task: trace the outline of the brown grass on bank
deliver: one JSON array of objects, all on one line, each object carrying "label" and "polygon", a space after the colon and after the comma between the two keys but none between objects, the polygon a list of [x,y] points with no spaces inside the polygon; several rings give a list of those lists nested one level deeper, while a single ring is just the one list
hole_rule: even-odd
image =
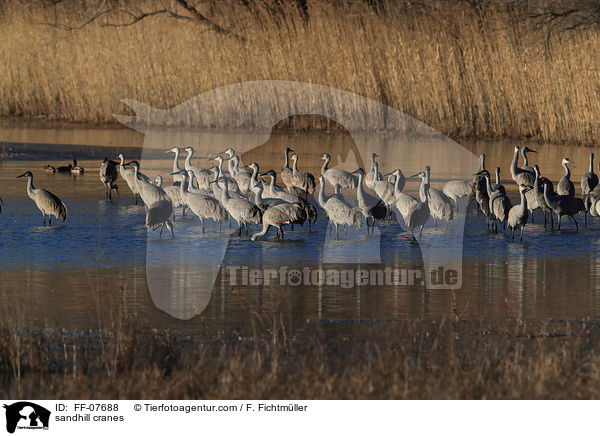
[{"label": "brown grass on bank", "polygon": [[[600,137],[599,49],[600,36],[595,29],[569,32],[553,37],[547,46],[546,34],[524,18],[529,12],[518,5],[527,3],[488,2],[484,10],[472,8],[469,2],[381,2],[381,9],[370,8],[366,2],[336,2],[308,0],[310,16],[308,21],[292,6],[268,7],[262,1],[250,2],[246,12],[222,2],[215,3],[223,10],[219,19],[244,37],[244,41],[212,32],[197,24],[156,16],[129,27],[102,27],[102,19],[80,30],[68,31],[41,24],[55,19],[55,9],[35,2],[4,6],[0,18],[4,36],[0,42],[0,114],[86,122],[113,122],[112,113],[125,111],[119,99],[132,98],[163,108],[171,107],[208,89],[248,80],[279,79],[317,83],[343,89],[386,103],[452,136],[529,137],[541,140],[595,143]],[[83,12],[69,9],[69,1],[57,4],[58,19],[78,23],[84,20]],[[141,10],[152,10],[152,1],[138,1]]]},{"label": "brown grass on bank", "polygon": [[18,331],[5,325],[0,331],[0,398],[103,399],[240,399],[439,399],[600,398],[600,358],[597,354],[598,322],[525,321],[513,320],[497,322],[452,319],[439,322],[413,321],[355,325],[341,334],[334,325],[320,325],[289,338],[275,322],[272,330],[256,327],[258,332],[248,337],[205,338],[187,333],[159,332],[130,327],[77,334],[52,330]]}]

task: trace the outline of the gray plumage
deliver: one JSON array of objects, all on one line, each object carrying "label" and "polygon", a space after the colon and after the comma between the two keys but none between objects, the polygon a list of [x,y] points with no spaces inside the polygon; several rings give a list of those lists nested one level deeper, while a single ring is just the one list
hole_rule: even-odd
[{"label": "gray plumage", "polygon": [[104,186],[105,190],[106,197],[107,201],[112,199],[112,190],[115,190],[118,194],[118,186],[114,184],[118,176],[117,167],[118,163],[109,159],[105,157],[100,168],[100,180]]},{"label": "gray plumage", "polygon": [[159,227],[161,227],[160,236],[158,237],[162,238],[162,233],[165,226],[170,230],[173,239],[174,237],[173,226],[169,219],[173,212],[172,203],[168,200],[159,200],[159,201],[152,203],[148,209],[146,215],[146,227],[156,230]]},{"label": "gray plumage", "polygon": [[221,185],[222,191],[220,202],[230,215],[238,224],[238,235],[241,236],[242,226],[246,227],[246,233],[248,232],[247,227],[248,222],[256,224],[261,224],[262,212],[258,207],[246,199],[242,198],[235,198],[230,195],[228,184],[226,180],[221,178],[210,183]]},{"label": "gray plumage", "polygon": [[347,237],[347,226],[351,225],[359,229],[362,225],[362,215],[359,209],[354,208],[339,196],[333,196],[326,198],[324,193],[325,187],[325,177],[320,175],[320,185],[318,197],[319,204],[323,207],[330,222],[335,226],[336,232],[336,239],[339,235],[338,225],[343,225]]},{"label": "gray plumage", "polygon": [[290,147],[286,147],[284,151],[285,155],[284,165],[281,171],[280,175],[283,182],[288,190],[289,190],[294,186],[292,181],[293,173],[292,169],[289,166],[289,153],[294,151]]},{"label": "gray plumage", "polygon": [[349,172],[341,169],[335,168],[328,168],[331,158],[329,154],[325,153],[322,157],[324,161],[321,171],[322,176],[333,186],[339,184],[343,188],[353,189],[357,187],[358,178]]},{"label": "gray plumage", "polygon": [[515,145],[513,159],[511,163],[510,169],[513,180],[519,185],[523,185],[533,187],[535,176],[534,172],[528,169],[518,168],[519,147]]},{"label": "gray plumage", "polygon": [[366,174],[364,179],[365,185],[371,189],[373,189],[374,181],[378,180],[382,180],[383,176],[379,172],[376,167],[376,158],[379,157],[376,153],[372,153],[371,166],[370,170]]},{"label": "gray plumage", "polygon": [[423,171],[416,175],[422,179],[419,191],[420,197],[423,201],[417,201],[410,206],[406,213],[405,219],[405,224],[408,228],[414,240],[415,240],[414,231],[416,228],[420,228],[419,233],[419,238],[421,238],[424,225],[426,224],[430,217],[430,212],[429,203],[430,197],[429,192],[430,188],[427,182],[427,175],[425,171]]},{"label": "gray plumage", "polygon": [[566,195],[575,196],[575,191],[574,184],[571,182],[570,177],[571,174],[568,165],[571,164],[575,164],[567,158],[564,158],[562,161],[562,165],[565,170],[565,174],[560,180],[557,187],[557,191],[559,195]]},{"label": "gray plumage", "polygon": [[47,214],[49,218],[49,225],[51,225],[51,216],[58,218],[65,222],[67,218],[67,209],[65,204],[54,194],[42,188],[35,188],[33,184],[33,174],[29,171],[17,177],[17,178],[24,177],[28,177],[27,188],[27,194],[34,202],[43,215],[43,223],[45,226]]},{"label": "gray plumage", "polygon": [[297,204],[281,203],[268,208],[262,217],[262,223],[263,227],[261,231],[252,235],[251,239],[254,241],[259,237],[265,235],[272,226],[278,228],[278,239],[284,240],[284,236],[282,226],[286,224],[301,223],[307,218],[305,212],[301,206]]},{"label": "gray plumage", "polygon": [[562,216],[569,216],[574,222],[578,230],[578,224],[573,215],[585,210],[585,208],[583,200],[569,195],[560,195],[550,191],[549,186],[544,183],[544,198],[549,206],[559,218],[558,227],[560,231],[561,220]]},{"label": "gray plumage", "polygon": [[583,195],[590,194],[598,185],[599,180],[597,175],[594,172],[593,166],[594,158],[594,153],[590,153],[589,158],[589,171],[582,176],[581,181],[581,190]]},{"label": "gray plumage", "polygon": [[292,185],[295,187],[300,189],[306,193],[306,196],[313,195],[314,191],[316,185],[314,175],[308,172],[304,171],[299,171],[297,168],[297,155],[294,154],[292,157],[293,162],[292,173]]},{"label": "gray plumage", "polygon": [[[441,191],[430,187],[430,167],[426,165],[425,172],[427,181],[429,197],[429,207],[431,216],[434,220],[436,229],[438,220],[445,220],[448,226],[449,221],[454,220],[454,213],[450,199]],[[421,195],[421,202],[425,202],[425,198]]]},{"label": "gray plumage", "polygon": [[365,219],[367,226],[367,233],[369,233],[369,219],[371,219],[371,228],[374,229],[375,225],[375,219],[385,219],[388,214],[388,208],[382,200],[366,193],[363,187],[363,182],[364,174],[363,170],[360,168],[355,171],[358,176],[358,184],[356,193],[357,199],[358,207]]},{"label": "gray plumage", "polygon": [[520,196],[521,200],[520,204],[513,206],[510,210],[508,214],[508,218],[507,223],[512,232],[512,237],[514,241],[514,236],[515,230],[520,229],[521,232],[520,237],[521,243],[523,238],[523,231],[528,219],[529,213],[528,209],[527,204],[526,192],[532,188],[524,185],[520,185]]}]

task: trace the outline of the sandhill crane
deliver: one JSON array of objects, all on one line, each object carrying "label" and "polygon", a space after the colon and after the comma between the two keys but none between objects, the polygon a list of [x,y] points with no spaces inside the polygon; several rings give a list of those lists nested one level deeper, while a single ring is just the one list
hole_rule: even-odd
[{"label": "sandhill crane", "polygon": [[100,180],[104,186],[107,200],[112,200],[112,192],[113,188],[119,194],[118,185],[114,184],[114,183],[118,176],[116,166],[118,163],[109,159],[105,157],[102,164],[100,168]]},{"label": "sandhill crane", "polygon": [[281,203],[268,208],[263,215],[262,222],[263,227],[261,231],[252,235],[251,240],[255,241],[258,237],[263,236],[267,233],[271,226],[277,227],[278,231],[277,236],[283,243],[284,237],[282,226],[286,224],[300,223],[306,219],[306,215],[304,209],[299,204]]},{"label": "sandhill crane", "polygon": [[486,155],[483,153],[479,156],[480,160],[480,171],[473,176],[475,176],[473,180],[474,188],[475,199],[479,206],[479,208],[486,218],[488,221],[490,216],[489,203],[489,198],[487,194],[486,181],[484,175],[487,174],[489,175],[489,171],[485,167],[485,163]]},{"label": "sandhill crane", "polygon": [[585,208],[583,200],[569,195],[560,195],[550,191],[548,185],[544,183],[544,197],[547,204],[559,218],[558,226],[558,230],[560,230],[562,216],[570,216],[576,225],[578,231],[578,224],[573,215],[585,210]]},{"label": "sandhill crane", "polygon": [[295,153],[291,158],[293,162],[292,173],[292,185],[304,191],[306,197],[309,195],[313,196],[314,190],[316,185],[314,175],[308,172],[304,171],[299,171],[297,168],[297,161],[298,157]]},{"label": "sandhill crane", "polygon": [[521,153],[522,156],[524,161],[523,166],[520,168],[522,169],[529,172],[533,172],[533,167],[529,166],[529,163],[527,153],[531,152],[533,153],[537,153],[536,151],[531,149],[526,146],[522,148]]},{"label": "sandhill crane", "polygon": [[160,187],[139,176],[139,164],[136,160],[125,164],[125,166],[132,166],[134,169],[134,180],[136,188],[142,200],[148,209],[149,207],[155,203],[162,200],[170,200],[166,192]]},{"label": "sandhill crane", "polygon": [[253,191],[255,194],[254,200],[254,204],[260,208],[263,213],[270,207],[280,204],[288,203],[278,198],[263,198],[264,187],[260,182],[254,186]]},{"label": "sandhill crane", "polygon": [[544,226],[546,229],[548,214],[550,215],[551,221],[551,228],[553,228],[553,219],[552,210],[545,201],[543,184],[549,184],[551,192],[553,190],[552,186],[548,179],[541,176],[538,165],[537,164],[533,167],[535,176],[533,188],[525,193],[527,200],[528,208],[531,214],[532,222],[534,222],[533,213],[535,210],[540,209],[544,211]]},{"label": "sandhill crane", "polygon": [[[524,185],[532,187],[535,179],[535,173],[526,169],[520,168],[518,167],[519,147],[515,145],[513,159],[510,167],[511,175],[514,181],[519,185]],[[536,152],[533,150],[529,149],[527,150],[531,152]]]},{"label": "sandhill crane", "polygon": [[116,157],[120,160],[119,169],[121,176],[126,182],[128,186],[134,195],[135,200],[135,204],[137,204],[139,195],[137,191],[137,186],[134,179],[134,170],[125,167],[125,159],[122,153]]},{"label": "sandhill crane", "polygon": [[35,188],[33,184],[33,175],[29,170],[16,178],[26,177],[28,178],[27,187],[27,194],[34,202],[43,215],[43,225],[46,225],[46,215],[48,215],[48,222],[51,226],[51,216],[61,219],[63,223],[66,222],[67,216],[67,209],[64,203],[54,194],[41,188]]},{"label": "sandhill crane", "polygon": [[318,198],[319,203],[325,211],[330,222],[332,222],[336,230],[336,238],[339,237],[338,225],[343,225],[345,230],[345,234],[347,238],[347,226],[352,225],[359,229],[362,225],[362,215],[359,209],[355,208],[337,196],[333,196],[326,198],[324,193],[325,187],[325,178],[323,175],[319,177],[320,183]]},{"label": "sandhill crane", "polygon": [[174,147],[164,152],[167,153],[174,153],[174,157],[172,169],[173,178],[173,182],[176,183],[180,183],[183,179],[183,177],[181,173],[180,174],[181,169],[178,164],[178,160],[181,150],[179,147]]},{"label": "sandhill crane", "polygon": [[71,169],[71,173],[74,174],[80,174],[78,175],[84,174],[85,170],[84,168],[79,165],[76,159],[73,159],[73,165]]},{"label": "sandhill crane", "polygon": [[590,153],[589,158],[589,171],[582,176],[581,181],[581,190],[583,195],[590,194],[596,187],[599,181],[598,177],[594,172],[593,166],[594,158],[594,153]]},{"label": "sandhill crane", "polygon": [[193,171],[195,177],[198,184],[198,187],[208,189],[210,180],[210,171],[204,168],[196,167],[191,165],[191,160],[194,154],[194,150],[191,146],[183,149],[188,153],[184,162],[184,167],[186,171]]},{"label": "sandhill crane", "polygon": [[[375,180],[373,183],[373,189],[378,197],[384,202],[391,212],[391,207],[395,204],[396,200],[394,193],[395,186],[392,182],[391,184],[388,177],[388,180]],[[399,184],[399,190],[402,191],[405,181],[403,176],[398,180]],[[379,172],[378,168],[378,164],[376,161],[374,164],[377,173]]]},{"label": "sandhill crane", "polygon": [[179,188],[179,195],[182,201],[201,221],[203,234],[205,230],[205,226],[204,219],[211,219],[219,224],[219,233],[221,231],[222,221],[228,221],[229,216],[225,208],[220,204],[218,200],[208,195],[197,193],[193,193],[188,190],[191,185],[188,178],[193,175],[192,171],[187,172],[183,169],[178,172],[182,179]]},{"label": "sandhill crane", "polygon": [[366,173],[365,178],[365,185],[371,189],[373,189],[373,182],[377,180],[382,180],[383,176],[378,171],[375,164],[376,162],[376,158],[379,157],[376,153],[372,153],[371,166],[370,170]]},{"label": "sandhill crane", "polygon": [[170,186],[163,186],[163,180],[162,176],[158,175],[155,179],[155,185],[163,189],[167,195],[172,204],[173,210],[173,218],[175,221],[175,213],[174,209],[177,207],[183,207],[182,216],[186,215],[185,214],[185,209],[186,205],[182,198],[180,194],[180,190],[181,182],[180,182],[179,186],[172,185]]},{"label": "sandhill crane", "polygon": [[[203,188],[195,188],[193,181],[195,178],[193,171],[180,170],[187,172],[187,178],[185,183],[187,183],[186,190],[191,193],[200,194],[212,197],[217,198],[212,190],[207,189]],[[219,191],[219,197],[223,193]],[[213,187],[216,185],[212,185]]]},{"label": "sandhill crane", "polygon": [[473,193],[473,182],[466,181],[462,180],[451,180],[446,182],[443,188],[442,192],[449,198],[454,201],[456,207],[458,205],[459,200],[465,197],[470,197]]},{"label": "sandhill crane", "polygon": [[421,239],[423,228],[430,216],[429,202],[430,198],[430,189],[427,175],[425,171],[422,171],[410,178],[419,177],[422,181],[419,190],[419,195],[422,201],[415,201],[414,203],[410,202],[404,218],[405,224],[415,241],[414,230],[420,226],[419,239]]},{"label": "sandhill crane", "polygon": [[[437,220],[445,220],[448,228],[448,222],[454,219],[454,213],[451,200],[441,191],[430,187],[430,166],[425,166],[425,172],[427,180],[429,197],[429,207],[431,216],[434,220],[436,229],[437,229]],[[421,202],[425,202],[425,198],[421,196]]]},{"label": "sandhill crane", "polygon": [[[406,225],[407,225],[407,216],[410,210],[414,207],[418,205],[419,201],[414,197],[399,190],[395,185],[394,190],[394,194],[396,201],[394,205],[397,209],[401,215]],[[416,175],[411,177],[418,177]],[[395,171],[400,171],[399,169]],[[398,179],[395,180],[398,181]]]},{"label": "sandhill crane", "polygon": [[326,153],[321,156],[324,161],[321,171],[322,176],[333,186],[335,186],[335,184],[339,184],[342,188],[346,188],[353,189],[357,187],[358,179],[356,176],[347,171],[341,169],[335,168],[328,168],[331,158],[329,154]]},{"label": "sandhill crane", "polygon": [[571,174],[568,165],[573,163],[573,166],[577,166],[568,158],[563,158],[562,165],[565,170],[565,174],[560,180],[557,187],[557,191],[559,195],[566,195],[575,196],[575,190],[574,185],[570,179]]},{"label": "sandhill crane", "polygon": [[512,207],[512,204],[506,193],[500,190],[493,190],[492,186],[489,179],[489,174],[485,174],[486,182],[490,204],[489,208],[492,213],[493,227],[497,234],[498,230],[498,221],[502,222],[504,226],[504,232],[506,228],[506,222],[509,212]]},{"label": "sandhill crane", "polygon": [[235,180],[241,193],[247,193],[251,191],[251,186],[252,172],[245,169],[239,167],[240,157],[234,154],[229,161],[232,164],[230,170],[230,174]]},{"label": "sandhill crane", "polygon": [[218,162],[217,166],[218,172],[217,179],[221,180],[222,179],[227,182],[229,191],[232,192],[239,193],[240,191],[238,185],[236,181],[233,177],[225,175],[222,170],[222,166],[225,158],[219,155],[214,159]]},{"label": "sandhill crane", "polygon": [[170,230],[173,240],[174,236],[173,226],[169,219],[173,213],[173,209],[171,201],[166,199],[153,202],[148,209],[146,215],[146,227],[151,228],[154,232],[160,225],[161,229],[159,238],[162,238],[162,233],[165,226]]},{"label": "sandhill crane", "polygon": [[284,165],[281,171],[281,177],[283,182],[288,190],[289,191],[293,185],[292,180],[293,172],[289,166],[289,153],[294,151],[291,148],[287,147],[284,149],[285,157]]},{"label": "sandhill crane", "polygon": [[228,184],[226,180],[222,178],[218,179],[209,183],[222,185],[222,193],[220,201],[229,214],[238,223],[238,235],[241,236],[242,226],[244,226],[247,234],[247,223],[250,222],[256,224],[260,224],[262,216],[261,210],[255,205],[246,199],[242,198],[235,198],[230,195]]},{"label": "sandhill crane", "polygon": [[495,171],[495,175],[496,181],[494,184],[491,184],[492,190],[496,191],[500,191],[502,194],[506,194],[506,190],[504,186],[502,185],[501,180],[500,174],[501,170],[500,167],[496,167]]},{"label": "sandhill crane", "polygon": [[532,189],[531,187],[525,185],[521,185],[519,189],[521,201],[520,204],[513,206],[510,210],[508,216],[508,225],[511,230],[512,234],[512,238],[514,241],[514,234],[515,230],[520,228],[521,233],[520,236],[521,243],[523,239],[523,231],[528,219],[529,212],[527,204],[526,192]]},{"label": "sandhill crane", "polygon": [[388,214],[388,208],[384,202],[380,199],[370,195],[365,192],[362,185],[364,173],[361,167],[354,172],[358,175],[357,198],[358,207],[365,218],[367,226],[367,233],[369,233],[369,217],[372,221],[371,226],[374,232],[375,223],[375,219],[384,219]]}]

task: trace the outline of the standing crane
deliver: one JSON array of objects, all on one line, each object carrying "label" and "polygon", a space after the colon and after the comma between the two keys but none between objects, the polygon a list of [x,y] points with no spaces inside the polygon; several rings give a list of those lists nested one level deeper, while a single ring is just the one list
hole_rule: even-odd
[{"label": "standing crane", "polygon": [[591,193],[597,186],[599,181],[598,176],[594,172],[593,166],[594,158],[594,153],[590,153],[589,158],[589,171],[582,176],[581,181],[581,190],[583,195],[587,195]]},{"label": "standing crane", "polygon": [[[431,216],[434,220],[436,229],[437,229],[437,220],[445,220],[448,228],[448,222],[454,219],[454,213],[451,200],[441,191],[430,187],[430,166],[425,166],[426,181],[428,185],[429,207]],[[421,195],[421,202],[425,202],[426,199]]]},{"label": "standing crane", "polygon": [[374,181],[378,180],[382,180],[383,176],[378,171],[376,167],[376,158],[380,156],[375,153],[372,153],[371,166],[370,170],[366,173],[365,178],[365,184],[368,188],[373,189],[374,185]]},{"label": "standing crane", "polygon": [[335,168],[328,168],[331,158],[329,154],[326,153],[321,156],[324,161],[321,171],[322,176],[333,186],[339,184],[342,188],[346,188],[353,189],[357,187],[358,182],[358,178],[350,172],[341,169]]},{"label": "standing crane", "polygon": [[314,190],[316,185],[314,175],[308,172],[304,171],[299,171],[297,168],[297,161],[298,157],[295,153],[291,158],[293,162],[292,175],[292,185],[304,191],[306,197],[309,195],[313,196]]},{"label": "standing crane", "polygon": [[[513,159],[510,167],[511,175],[514,181],[519,185],[524,185],[532,187],[534,182],[535,177],[535,173],[526,169],[520,168],[518,167],[519,147],[515,145]],[[535,152],[534,150],[528,149],[528,151]]]},{"label": "standing crane", "polygon": [[328,218],[333,224],[336,230],[336,238],[339,238],[339,232],[338,225],[343,225],[345,230],[345,234],[347,238],[347,226],[352,225],[359,229],[362,225],[362,215],[360,211],[343,200],[338,196],[325,197],[325,178],[322,174],[319,179],[320,183],[318,198],[319,203],[326,213]]},{"label": "standing crane", "polygon": [[380,199],[370,195],[365,192],[363,186],[363,182],[364,172],[362,168],[358,168],[354,173],[358,175],[357,199],[358,207],[365,218],[367,226],[367,233],[369,233],[369,217],[371,221],[372,234],[374,231],[375,223],[375,219],[385,219],[388,214],[388,208],[384,202]]},{"label": "standing crane", "polygon": [[490,204],[489,208],[492,214],[493,223],[492,224],[497,234],[498,230],[498,221],[503,222],[503,231],[506,231],[506,221],[508,218],[508,214],[512,206],[512,204],[509,198],[504,191],[499,189],[494,191],[489,179],[489,174],[485,174],[487,188]]},{"label": "standing crane", "polygon": [[286,147],[284,151],[285,155],[284,165],[281,171],[281,176],[282,180],[289,192],[293,185],[292,181],[293,173],[289,166],[289,153],[295,151],[290,148]]},{"label": "standing crane", "polygon": [[449,198],[454,201],[456,207],[458,207],[459,200],[465,197],[470,197],[473,193],[473,182],[466,181],[462,180],[451,180],[446,182],[442,190],[443,193]]},{"label": "standing crane", "polygon": [[134,178],[134,170],[125,167],[125,159],[122,153],[117,156],[120,161],[119,167],[119,171],[121,176],[126,182],[128,186],[134,195],[135,201],[136,206],[137,204],[139,195],[137,191],[137,187]]},{"label": "standing crane", "polygon": [[251,240],[255,241],[258,237],[263,236],[267,233],[271,226],[278,228],[277,237],[283,242],[284,238],[283,225],[303,222],[306,218],[305,212],[299,204],[281,203],[268,208],[264,213],[262,217],[262,223],[263,227],[261,231],[252,235]]},{"label": "standing crane", "polygon": [[199,188],[203,188],[208,189],[210,180],[210,171],[204,168],[196,167],[191,165],[191,160],[194,154],[194,148],[190,147],[183,149],[188,153],[184,163],[184,167],[186,171],[193,171]]},{"label": "standing crane", "polygon": [[54,194],[42,188],[35,188],[33,184],[33,175],[29,170],[16,178],[27,177],[28,180],[27,185],[27,194],[34,202],[43,215],[43,225],[46,226],[46,215],[48,215],[48,224],[51,225],[51,217],[53,216],[65,222],[67,218],[67,209],[65,204]]},{"label": "standing crane", "polygon": [[421,238],[423,229],[430,216],[429,201],[431,197],[427,174],[424,170],[410,178],[419,177],[422,181],[419,190],[419,195],[422,201],[416,201],[415,203],[409,204],[404,221],[414,240],[416,240],[414,230],[420,226],[419,239]]},{"label": "standing crane", "polygon": [[174,158],[172,170],[173,177],[173,181],[175,184],[180,183],[183,179],[183,178],[180,172],[181,168],[179,167],[178,160],[181,150],[179,147],[174,147],[164,152],[167,153],[174,153]]},{"label": "standing crane", "polygon": [[246,230],[246,234],[248,233],[247,224],[249,222],[256,224],[261,224],[262,212],[258,207],[246,199],[242,198],[235,198],[230,195],[228,182],[223,178],[219,178],[209,183],[220,185],[222,182],[222,193],[220,201],[229,214],[238,223],[238,236],[241,237],[242,225]]},{"label": "standing crane", "polygon": [[116,167],[118,164],[118,162],[112,161],[105,157],[102,164],[100,168],[100,180],[104,186],[106,195],[106,200],[112,200],[112,190],[115,190],[119,195],[118,186],[114,183],[118,176]]},{"label": "standing crane", "polygon": [[508,225],[512,232],[512,238],[514,241],[514,234],[516,229],[520,229],[520,240],[522,243],[523,237],[523,231],[528,219],[529,211],[527,204],[527,200],[526,193],[533,188],[525,185],[521,185],[519,189],[521,201],[520,204],[513,206],[510,210],[508,216]]},{"label": "standing crane", "polygon": [[484,176],[489,173],[485,166],[486,155],[483,153],[479,156],[480,160],[480,170],[475,176],[473,180],[474,188],[475,199],[479,206],[479,208],[486,218],[488,222],[488,229],[489,227],[489,219],[491,215],[489,208],[489,198],[487,194],[486,181]]},{"label": "standing crane", "polygon": [[531,149],[526,146],[522,148],[521,153],[522,156],[524,161],[523,166],[520,168],[522,169],[529,172],[533,172],[533,167],[529,166],[529,163],[527,153],[531,152],[533,153],[537,153],[536,151]]},{"label": "standing crane", "polygon": [[560,180],[557,187],[557,191],[559,195],[566,195],[575,196],[575,190],[574,185],[570,179],[571,172],[568,166],[569,164],[573,164],[574,168],[577,165],[568,158],[563,158],[562,165],[565,170],[565,174]]},{"label": "standing crane", "polygon": [[560,230],[562,216],[569,216],[574,222],[578,231],[578,224],[574,217],[575,214],[585,210],[585,208],[583,200],[569,195],[561,195],[551,192],[548,185],[544,183],[544,197],[547,204],[559,218],[558,226],[558,230]]}]

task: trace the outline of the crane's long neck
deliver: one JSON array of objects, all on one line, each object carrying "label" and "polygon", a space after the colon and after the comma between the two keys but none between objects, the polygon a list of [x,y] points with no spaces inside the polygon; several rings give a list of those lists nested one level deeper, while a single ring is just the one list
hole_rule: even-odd
[{"label": "crane's long neck", "polygon": [[485,154],[482,154],[480,157],[480,171],[484,171],[486,170],[485,165]]},{"label": "crane's long neck", "polygon": [[395,174],[395,178],[396,177],[394,184],[394,193],[396,197],[398,197],[401,191],[400,192],[399,185],[400,179],[400,175],[397,171]]},{"label": "crane's long neck", "polygon": [[589,165],[589,172],[592,173],[593,173],[593,168],[594,154],[592,153],[590,154]]},{"label": "crane's long neck", "polygon": [[219,160],[218,163],[218,174],[217,179],[221,179],[219,178],[223,177],[222,168],[223,161],[221,160]]},{"label": "crane's long neck", "polygon": [[273,192],[276,180],[276,176],[273,174],[271,174],[271,177],[270,188],[272,194]]},{"label": "crane's long neck", "polygon": [[157,186],[162,188],[163,181],[162,176],[158,175],[155,180]]},{"label": "crane's long neck", "polygon": [[182,178],[179,188],[180,192],[180,196],[183,198],[186,193],[186,183],[188,178],[187,174],[181,174]]},{"label": "crane's long neck", "polygon": [[565,162],[564,161],[562,165],[565,170],[565,177],[568,179],[570,179],[570,170],[567,163]]},{"label": "crane's long neck", "polygon": [[419,192],[421,200],[423,203],[428,204],[428,190],[429,188],[426,182],[425,176],[422,180]]},{"label": "crane's long neck", "polygon": [[325,195],[324,190],[325,192],[325,185],[324,180],[321,180],[319,190],[318,197],[319,205],[320,203],[321,207],[325,207],[324,206],[326,202]]},{"label": "crane's long neck", "polygon": [[293,174],[296,175],[298,170],[297,169],[297,159],[293,159],[293,164],[292,166]]},{"label": "crane's long neck", "polygon": [[258,175],[258,166],[256,165],[253,166],[253,171],[251,177],[251,187],[253,187],[259,185],[259,182],[257,177]]},{"label": "crane's long neck", "polygon": [[[228,184],[227,180],[224,180],[223,183],[224,183],[223,194],[223,201],[228,200],[231,198],[229,192]],[[218,180],[220,180],[219,178]],[[219,183],[218,181],[217,183]]]},{"label": "crane's long neck", "polygon": [[284,168],[288,168],[289,170],[289,156],[287,148],[284,152],[285,152],[285,157]]},{"label": "crane's long neck", "polygon": [[30,197],[32,197],[33,193],[33,192],[35,188],[33,184],[33,177],[28,177],[27,188],[27,192]]},{"label": "crane's long neck", "polygon": [[173,165],[173,173],[181,171],[180,170],[180,166],[179,168],[178,161],[179,153],[180,153],[178,149],[176,149],[174,153],[175,153],[175,155]]},{"label": "crane's long neck", "polygon": [[193,150],[189,150],[185,160],[184,166],[186,170],[189,170],[191,166],[191,159],[194,153],[194,151]]},{"label": "crane's long neck", "polygon": [[327,156],[326,158],[325,156],[323,167],[322,165],[321,173],[323,174],[327,171],[329,162],[330,162],[330,158]]},{"label": "crane's long neck", "polygon": [[528,159],[527,154],[525,150],[525,148],[524,147],[521,151],[521,154],[523,158],[524,164],[524,166],[528,166]]},{"label": "crane's long neck", "polygon": [[238,167],[236,163],[235,157],[238,157],[234,155],[235,156],[231,157],[228,163],[228,169],[231,176],[235,177],[237,174]]},{"label": "crane's long neck", "polygon": [[334,189],[334,193],[337,195],[341,195],[341,185],[339,184],[335,184]]},{"label": "crane's long neck", "polygon": [[513,179],[516,177],[516,174],[518,162],[519,151],[517,148],[514,153],[513,160],[512,160],[510,168]]},{"label": "crane's long neck", "polygon": [[120,161],[120,168],[121,170],[124,169],[124,158],[121,154],[119,157]]},{"label": "crane's long neck", "polygon": [[486,174],[484,177],[486,181],[486,182],[487,189],[488,197],[492,198],[491,197],[493,193],[493,189],[492,191],[490,180],[488,175]]},{"label": "crane's long neck", "polygon": [[263,203],[263,199],[262,195],[263,191],[262,185],[258,184],[258,186],[256,190],[255,191],[255,204],[258,204],[256,205]]},{"label": "crane's long neck", "polygon": [[539,185],[540,175],[538,169],[537,171],[537,167],[534,167],[535,176],[534,185],[534,189],[537,191],[535,192],[539,191]]},{"label": "crane's long neck", "polygon": [[501,184],[500,173],[500,169],[501,168],[497,167],[495,172],[496,178],[496,184],[499,185]]},{"label": "crane's long neck", "polygon": [[521,191],[520,194],[521,199],[521,203],[520,205],[522,213],[524,213],[527,208],[527,198],[524,191]]},{"label": "crane's long neck", "polygon": [[357,197],[358,202],[364,202],[364,193],[365,195],[364,189],[362,184],[363,180],[363,176],[362,172],[359,172],[358,175]]}]

